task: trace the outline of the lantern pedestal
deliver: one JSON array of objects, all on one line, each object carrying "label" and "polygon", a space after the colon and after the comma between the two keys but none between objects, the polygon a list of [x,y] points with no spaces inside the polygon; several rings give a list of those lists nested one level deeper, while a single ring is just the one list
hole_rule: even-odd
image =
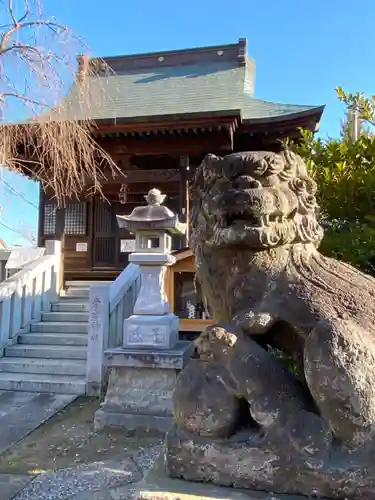
[{"label": "lantern pedestal", "polygon": [[165,433],[171,427],[173,418],[172,411],[172,397],[179,372],[185,367],[194,351],[194,346],[192,342],[180,341],[171,349],[153,349],[119,348],[106,351],[106,361],[109,371],[109,381],[104,403],[96,413],[94,423],[96,431],[106,427],[115,427],[120,428],[129,433],[149,431]]}]

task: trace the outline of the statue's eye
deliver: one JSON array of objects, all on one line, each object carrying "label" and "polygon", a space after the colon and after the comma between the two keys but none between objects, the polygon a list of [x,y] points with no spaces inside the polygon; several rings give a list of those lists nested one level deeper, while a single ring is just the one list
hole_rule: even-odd
[{"label": "statue's eye", "polygon": [[257,180],[250,176],[245,175],[241,175],[236,179],[234,180],[233,185],[235,188],[242,189],[258,189],[262,187],[262,186],[261,182]]},{"label": "statue's eye", "polygon": [[215,175],[211,168],[205,167],[203,169],[203,177],[206,182],[210,182],[215,176]]}]

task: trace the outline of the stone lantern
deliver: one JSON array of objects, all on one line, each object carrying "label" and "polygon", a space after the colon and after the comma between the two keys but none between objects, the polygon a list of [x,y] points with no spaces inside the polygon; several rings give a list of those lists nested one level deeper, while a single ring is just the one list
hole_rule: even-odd
[{"label": "stone lantern", "polygon": [[129,255],[129,261],[140,266],[141,276],[141,288],[131,317],[124,320],[123,346],[105,350],[105,364],[109,371],[108,386],[104,402],[95,415],[95,428],[100,429],[104,427],[119,427],[127,430],[150,429],[166,432],[172,424],[172,397],[179,372],[183,369],[194,351],[194,346],[192,342],[178,340],[178,317],[171,313],[164,289],[164,277],[167,267],[176,261],[171,252],[172,234],[184,234],[187,225],[179,223],[177,215],[162,205],[165,198],[158,189],[152,189],[146,197],[147,205],[135,208],[129,216],[117,215],[119,225],[136,234],[135,252]]},{"label": "stone lantern", "polygon": [[117,216],[119,225],[136,234],[136,251],[129,256],[130,262],[140,265],[141,277],[141,287],[132,316],[124,320],[123,347],[107,349],[105,353],[105,361],[109,374],[108,385],[104,402],[95,415],[95,428],[100,429],[104,427],[119,427],[127,430],[150,429],[166,432],[172,424],[172,397],[178,375],[188,362],[194,350],[193,342],[186,341],[178,341],[178,317],[172,314],[164,290],[164,277],[167,266],[173,264],[175,259],[171,253],[171,235],[176,234],[184,234],[185,224],[179,223],[177,215],[161,204],[165,198],[158,189],[152,189],[146,197],[147,206],[138,207],[128,216]]},{"label": "stone lantern", "polygon": [[129,216],[117,216],[119,226],[135,234],[135,252],[129,255],[129,261],[140,266],[141,276],[141,288],[134,307],[133,315],[124,321],[123,348],[141,348],[168,349],[174,347],[178,340],[178,317],[170,311],[170,307],[164,289],[164,280],[167,267],[175,262],[175,257],[171,254],[172,240],[172,234],[183,234],[186,230],[186,224],[179,223],[178,216],[161,204],[165,201],[165,196],[158,189],[153,189],[145,196],[148,205],[135,208]]}]

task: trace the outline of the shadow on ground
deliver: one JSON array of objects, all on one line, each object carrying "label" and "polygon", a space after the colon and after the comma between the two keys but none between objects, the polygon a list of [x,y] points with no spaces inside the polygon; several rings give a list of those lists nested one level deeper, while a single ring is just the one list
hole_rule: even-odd
[{"label": "shadow on ground", "polygon": [[0,473],[15,474],[36,475],[54,469],[66,468],[71,466],[103,460],[121,460],[143,447],[148,447],[161,442],[161,435],[146,434],[129,437],[121,430],[115,430],[95,432],[93,425],[95,412],[99,407],[100,403],[97,398],[79,398],[12,447],[0,457]]}]

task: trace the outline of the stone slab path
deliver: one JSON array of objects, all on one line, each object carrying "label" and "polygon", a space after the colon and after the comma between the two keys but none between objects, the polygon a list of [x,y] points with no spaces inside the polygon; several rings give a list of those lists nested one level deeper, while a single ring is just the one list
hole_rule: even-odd
[{"label": "stone slab path", "polygon": [[21,392],[13,391],[0,391],[0,455],[31,432],[56,413],[74,400],[77,396],[71,395]]},{"label": "stone slab path", "polygon": [[26,486],[33,478],[33,476],[24,475],[6,474],[0,474],[0,498],[3,500],[12,500],[16,494]]},{"label": "stone slab path", "polygon": [[[62,395],[39,393],[35,393],[12,391],[0,391],[0,455],[26,436],[52,416],[73,401],[77,397],[72,395]],[[6,474],[0,474],[0,496],[1,500],[10,500],[32,480],[33,476],[28,475]]]}]

